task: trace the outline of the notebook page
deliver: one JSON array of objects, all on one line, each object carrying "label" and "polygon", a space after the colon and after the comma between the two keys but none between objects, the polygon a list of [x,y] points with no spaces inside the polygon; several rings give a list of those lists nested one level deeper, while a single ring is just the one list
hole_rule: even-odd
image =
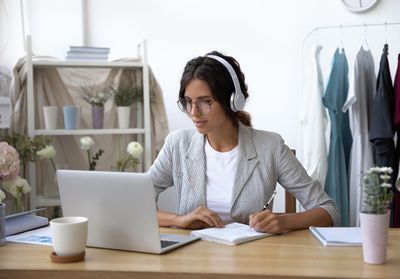
[{"label": "notebook page", "polygon": [[192,232],[193,235],[198,235],[204,240],[212,241],[222,243],[233,245],[264,237],[271,235],[267,233],[261,233],[256,231],[247,225],[239,223],[232,223],[227,225],[223,228],[212,228],[195,231]]}]

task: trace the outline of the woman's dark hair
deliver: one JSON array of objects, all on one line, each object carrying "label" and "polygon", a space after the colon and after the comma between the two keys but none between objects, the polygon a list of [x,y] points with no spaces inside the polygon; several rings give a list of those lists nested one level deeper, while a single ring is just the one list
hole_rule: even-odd
[{"label": "woman's dark hair", "polygon": [[[192,80],[197,79],[201,80],[207,83],[212,93],[213,97],[223,108],[228,116],[237,127],[238,122],[251,127],[251,122],[250,115],[244,111],[235,112],[230,109],[230,102],[231,94],[235,91],[234,84],[231,76],[225,66],[215,59],[204,56],[200,56],[189,61],[186,65],[183,72],[180,84],[179,97],[180,99],[184,98],[186,87]],[[216,51],[212,51],[206,55],[214,55],[219,56],[228,62],[234,69],[239,81],[241,89],[246,99],[250,96],[247,91],[247,86],[245,83],[245,76],[241,71],[239,63],[232,56],[226,56]]]}]

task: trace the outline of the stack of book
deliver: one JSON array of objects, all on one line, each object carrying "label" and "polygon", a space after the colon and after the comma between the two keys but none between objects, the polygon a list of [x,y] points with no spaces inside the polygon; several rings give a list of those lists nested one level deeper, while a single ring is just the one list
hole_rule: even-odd
[{"label": "stack of book", "polygon": [[96,61],[107,62],[108,60],[108,55],[110,51],[110,49],[109,48],[101,47],[97,47],[77,46],[70,46],[65,57],[66,61],[72,61],[83,60]]}]

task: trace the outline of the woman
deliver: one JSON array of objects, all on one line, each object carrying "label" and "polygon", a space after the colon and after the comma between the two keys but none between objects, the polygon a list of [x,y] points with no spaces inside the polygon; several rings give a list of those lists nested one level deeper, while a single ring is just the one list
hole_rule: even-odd
[{"label": "woman", "polygon": [[[192,120],[197,130],[186,129],[170,133],[161,151],[149,171],[152,177],[157,195],[168,187],[175,186],[177,195],[177,213],[158,211],[159,226],[175,226],[180,228],[195,229],[210,227],[222,227],[229,222],[239,222],[248,224],[259,232],[282,233],[288,230],[307,228],[311,226],[327,226],[338,225],[339,213],[335,204],[323,190],[318,182],[309,176],[279,135],[275,133],[252,129],[249,115],[242,111],[246,100],[249,96],[244,76],[237,61],[233,58],[214,51],[203,57],[198,57],[188,62],[182,75],[178,105]],[[299,213],[287,214],[276,214],[271,211],[272,202],[265,211],[263,207],[274,192],[277,182],[296,197],[307,211]]]}]

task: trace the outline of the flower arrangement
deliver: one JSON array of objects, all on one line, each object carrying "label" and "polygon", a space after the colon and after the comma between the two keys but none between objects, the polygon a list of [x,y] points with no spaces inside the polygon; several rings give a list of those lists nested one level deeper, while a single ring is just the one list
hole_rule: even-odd
[{"label": "flower arrangement", "polygon": [[89,105],[94,106],[103,107],[106,102],[111,98],[112,98],[113,93],[112,95],[111,89],[95,84],[88,84],[80,87],[80,89],[77,95],[87,102]]},{"label": "flower arrangement", "polygon": [[20,170],[20,164],[19,155],[15,148],[7,143],[8,142],[0,142],[0,176],[1,180],[5,181],[6,180],[12,179],[18,175]]},{"label": "flower arrangement", "polygon": [[0,203],[2,203],[2,202],[6,197],[4,192],[0,189]]},{"label": "flower arrangement", "polygon": [[95,141],[91,137],[87,136],[80,138],[81,148],[87,152],[88,161],[89,165],[89,170],[94,171],[96,167],[98,161],[100,157],[104,152],[102,149],[100,149],[96,152],[94,156],[92,156],[92,152],[91,150],[94,145],[95,145]]},{"label": "flower arrangement", "polygon": [[122,87],[117,89],[113,88],[111,89],[113,94],[114,102],[116,106],[131,106],[131,104],[137,101],[142,101],[143,96],[142,89],[140,88],[124,87]]},{"label": "flower arrangement", "polygon": [[52,144],[53,140],[52,138],[44,136],[38,136],[31,138],[23,134],[13,133],[15,134],[6,135],[3,140],[13,147],[17,152],[19,156],[20,164],[21,168],[22,166],[21,175],[25,178],[25,167],[28,162],[34,162],[41,157],[36,153],[47,146]]},{"label": "flower arrangement", "polygon": [[[9,193],[15,198],[16,202],[16,211],[19,212],[23,211],[22,195],[29,192],[31,190],[29,185],[27,181],[19,176],[20,166],[20,162],[19,155],[17,151],[14,147],[4,141],[0,143],[0,180],[2,183],[2,187],[5,191]],[[0,197],[1,202],[5,197],[5,193],[1,190]]]},{"label": "flower arrangement", "polygon": [[371,214],[384,214],[388,212],[391,203],[393,198],[393,193],[391,189],[391,180],[392,168],[388,167],[373,167],[366,171],[366,172],[363,176],[363,187],[361,203],[361,212]]},{"label": "flower arrangement", "polygon": [[124,172],[127,167],[131,167],[133,168],[139,163],[139,159],[143,153],[143,149],[142,145],[138,142],[134,141],[131,141],[127,146],[126,150],[128,154],[129,155],[124,158],[123,159],[120,155],[121,159],[117,160],[117,171]]},{"label": "flower arrangement", "polygon": [[20,212],[24,211],[24,208],[22,200],[23,194],[29,193],[31,189],[27,181],[19,176],[17,176],[14,178],[9,180],[3,181],[2,186],[4,190],[5,190],[12,195],[15,199],[15,208],[16,212]]},{"label": "flower arrangement", "polygon": [[53,168],[54,172],[56,172],[56,166],[53,159],[55,157],[56,153],[56,152],[55,148],[51,145],[46,145],[44,148],[36,152],[37,156],[41,159],[49,159]]}]

